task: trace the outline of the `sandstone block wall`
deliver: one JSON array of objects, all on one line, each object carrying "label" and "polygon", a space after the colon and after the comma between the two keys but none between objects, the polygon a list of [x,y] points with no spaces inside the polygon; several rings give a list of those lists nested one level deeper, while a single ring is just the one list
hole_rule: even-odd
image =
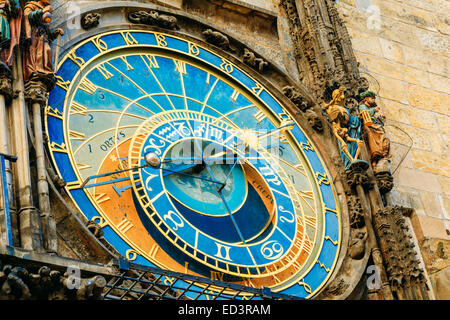
[{"label": "sandstone block wall", "polygon": [[448,299],[450,278],[449,242],[450,238],[450,162],[449,152],[450,124],[450,2],[446,0],[337,0],[337,6],[348,29],[361,70],[372,84],[372,89],[379,92],[379,104],[388,119],[388,130],[393,146],[392,170],[394,171],[395,187],[392,193],[392,203],[414,208],[416,213],[410,218],[437,298]]}]

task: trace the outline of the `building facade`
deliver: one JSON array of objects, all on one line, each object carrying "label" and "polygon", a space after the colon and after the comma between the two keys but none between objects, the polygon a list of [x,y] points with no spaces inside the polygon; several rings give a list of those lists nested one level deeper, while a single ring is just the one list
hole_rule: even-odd
[{"label": "building facade", "polygon": [[[448,141],[448,26],[444,0],[421,2],[358,0],[280,0],[58,1],[3,1],[1,85],[0,99],[2,174],[1,248],[2,252],[1,298],[92,299],[108,298],[147,299],[158,296],[209,299],[216,297],[228,299],[269,298],[423,300],[449,298]],[[174,163],[177,156],[189,162]]]}]

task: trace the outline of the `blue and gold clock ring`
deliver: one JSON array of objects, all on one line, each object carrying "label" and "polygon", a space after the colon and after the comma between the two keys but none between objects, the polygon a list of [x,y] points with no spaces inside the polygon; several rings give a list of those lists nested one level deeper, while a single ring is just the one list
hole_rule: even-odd
[{"label": "blue and gold clock ring", "polygon": [[[293,116],[287,111],[269,88],[263,86],[259,78],[194,38],[144,30],[118,30],[91,36],[70,49],[57,66],[57,87],[50,93],[45,119],[51,157],[58,175],[68,182],[66,192],[86,218],[101,220],[106,240],[122,255],[138,263],[206,276],[223,278],[227,281],[258,287],[266,286],[275,291],[311,298],[327,283],[336,265],[341,241],[341,213],[332,179],[317,148]],[[166,117],[169,112],[197,113],[197,120],[209,119],[218,133],[232,132],[241,137],[240,147],[224,143],[231,153],[246,159],[243,163],[235,165],[229,178],[234,182],[221,184],[219,171],[229,172],[233,166],[212,168],[205,166],[192,167],[204,178],[205,188],[214,191],[216,184],[225,196],[219,199],[230,209],[220,212],[194,202],[201,199],[200,193],[194,194],[195,182],[188,186],[175,182],[170,188],[159,170],[157,178],[149,180],[148,187],[162,190],[151,198],[145,184],[153,169],[137,172],[135,176],[116,175],[117,182],[92,188],[81,188],[81,183],[88,177],[130,167],[130,160],[140,163],[145,153],[142,146],[171,146],[175,141],[157,133],[136,134],[142,124],[152,117]],[[262,206],[268,213],[254,220],[254,231],[244,230],[240,221],[232,220],[250,197]],[[202,223],[193,228],[191,223],[196,216],[229,219],[225,229],[234,232],[234,237],[228,239],[217,230],[213,239],[200,232],[214,223]],[[182,130],[176,124],[185,120],[167,117],[167,127],[188,133],[194,120],[188,120]],[[144,212],[145,218],[161,237],[152,237],[138,211]],[[164,148],[148,148],[162,159],[169,156]],[[245,149],[259,151],[254,160],[244,154]],[[202,143],[220,144],[217,138],[207,139],[202,135]],[[245,197],[241,184],[244,179],[248,185]],[[252,163],[257,158],[265,159],[262,166]],[[181,233],[189,225],[193,233]],[[189,220],[185,219],[187,209],[191,210]],[[243,239],[249,245],[235,245]],[[132,149],[140,138],[140,147]],[[246,222],[252,226],[252,218]]]}]

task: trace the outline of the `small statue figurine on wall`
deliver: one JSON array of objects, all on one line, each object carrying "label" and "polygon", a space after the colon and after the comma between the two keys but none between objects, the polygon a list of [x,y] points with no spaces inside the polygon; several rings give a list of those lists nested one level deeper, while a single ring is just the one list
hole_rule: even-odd
[{"label": "small statue figurine on wall", "polygon": [[34,77],[43,78],[52,77],[54,73],[50,43],[57,38],[58,35],[63,35],[63,30],[61,29],[50,30],[48,26],[52,19],[52,8],[50,5],[50,0],[41,0],[39,1],[28,1],[24,7],[24,31],[27,50],[25,50],[24,61],[24,81],[26,82]]},{"label": "small statue figurine on wall", "polygon": [[14,54],[13,56],[15,46],[19,43],[20,34],[21,26],[21,13],[19,4],[17,0],[9,0],[4,1],[0,1],[0,65],[8,71],[12,65]]},{"label": "small statue figurine on wall", "polygon": [[372,167],[376,172],[389,170],[387,167],[391,156],[390,153],[390,140],[387,138],[384,126],[386,118],[381,114],[376,102],[376,94],[371,91],[366,91],[360,94],[362,100],[359,107],[359,113],[363,123],[363,129],[366,135],[366,138],[371,160]]},{"label": "small statue figurine on wall", "polygon": [[244,47],[243,62],[261,72],[268,66],[268,62],[267,62],[261,58],[256,57],[255,53]]},{"label": "small statue figurine on wall", "polygon": [[332,101],[324,106],[324,108],[327,112],[332,124],[332,130],[338,141],[341,151],[341,156],[346,169],[348,169],[352,163],[358,160],[363,141],[359,139],[360,133],[360,125],[358,116],[352,115],[349,110],[342,105],[346,100],[344,93],[345,88],[341,87],[333,91],[332,96]]}]

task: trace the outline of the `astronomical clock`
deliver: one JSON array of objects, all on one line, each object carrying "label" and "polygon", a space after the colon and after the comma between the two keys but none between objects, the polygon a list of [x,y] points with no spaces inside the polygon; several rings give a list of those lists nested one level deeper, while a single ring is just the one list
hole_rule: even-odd
[{"label": "astronomical clock", "polygon": [[[258,75],[201,41],[160,31],[119,29],[88,37],[67,51],[56,67],[57,86],[50,92],[45,121],[51,158],[58,175],[67,182],[66,191],[80,212],[90,221],[94,221],[102,227],[105,240],[123,257],[134,263],[256,288],[267,287],[272,291],[304,298],[312,298],[324,287],[336,266],[342,239],[341,210],[332,178],[318,149],[294,115],[289,112],[274,92],[260,81]],[[236,298],[245,299],[245,293]]]}]

